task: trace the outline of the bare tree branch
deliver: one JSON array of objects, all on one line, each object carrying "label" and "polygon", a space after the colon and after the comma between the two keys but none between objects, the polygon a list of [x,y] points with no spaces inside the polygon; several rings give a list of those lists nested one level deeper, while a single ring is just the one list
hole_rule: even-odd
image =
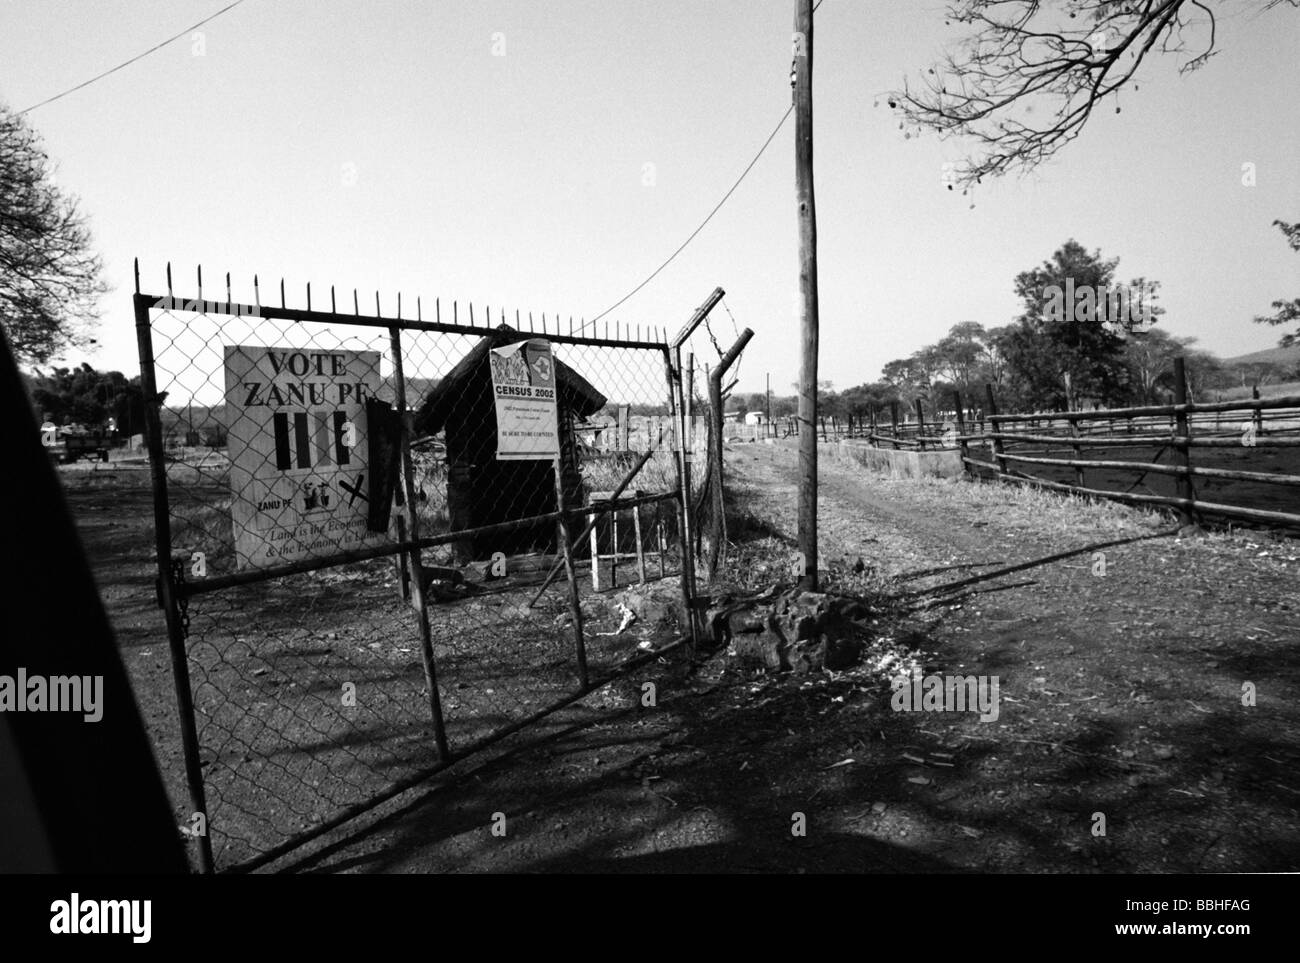
[{"label": "bare tree branch", "polygon": [[[905,81],[903,88],[888,95],[889,105],[900,113],[900,126],[934,130],[941,135],[973,138],[976,149],[955,171],[951,183],[968,187],[986,177],[1031,170],[1077,138],[1096,108],[1131,84],[1148,54],[1183,54],[1191,42],[1204,38],[1200,51],[1179,65],[1182,74],[1199,69],[1216,53],[1217,21],[1209,0],[959,0],[948,7],[947,22],[970,27],[970,34],[926,72],[920,90]],[[1300,0],[1266,0],[1264,10],[1286,3],[1298,8]]]}]

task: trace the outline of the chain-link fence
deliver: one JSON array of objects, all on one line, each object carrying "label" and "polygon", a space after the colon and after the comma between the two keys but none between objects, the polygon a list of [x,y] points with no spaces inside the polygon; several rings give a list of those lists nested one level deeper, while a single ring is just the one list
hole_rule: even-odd
[{"label": "chain-link fence", "polygon": [[681,497],[680,389],[666,344],[567,335],[517,317],[490,325],[395,317],[336,312],[326,311],[246,304],[135,295],[144,390],[152,401],[148,440],[154,484],[161,600],[166,609],[187,770],[167,774],[175,800],[188,797],[195,813],[182,813],[205,869],[253,869],[608,679],[624,665],[690,637],[691,578],[682,576],[685,521]]}]

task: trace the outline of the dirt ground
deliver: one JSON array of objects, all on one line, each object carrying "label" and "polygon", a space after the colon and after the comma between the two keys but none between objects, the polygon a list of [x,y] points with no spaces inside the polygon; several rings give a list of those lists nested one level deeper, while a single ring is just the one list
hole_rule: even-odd
[{"label": "dirt ground", "polygon": [[[865,598],[876,612],[880,651],[910,651],[927,673],[998,676],[1001,714],[987,723],[970,713],[894,712],[888,672],[873,658],[856,670],[807,676],[742,670],[721,651],[694,663],[665,658],[552,718],[547,739],[512,739],[281,863],[280,868],[312,872],[697,872],[1207,872],[1300,870],[1300,647],[1299,543],[1254,532],[1179,536],[1169,518],[1006,486],[884,480],[824,459],[819,510],[825,586]],[[142,698],[163,768],[179,771],[166,651],[148,558],[121,554],[149,519],[147,488],[82,482],[69,492],[137,687],[161,692]],[[795,513],[795,454],[778,446],[746,444],[728,450],[729,481],[737,506],[719,592],[755,590],[788,578]],[[1000,575],[997,570],[1067,552],[1067,557]],[[1243,684],[1253,685],[1255,705],[1243,705]]]},{"label": "dirt ground", "polygon": [[[437,758],[416,613],[401,597],[393,561],[376,559],[196,595],[186,606],[188,662],[213,851],[218,869],[240,864],[430,768]],[[429,615],[447,738],[455,752],[576,692],[579,682],[571,611],[563,581],[531,607],[525,604],[546,574],[548,558],[512,558],[513,571],[488,583],[473,581],[431,605]],[[181,760],[170,659],[161,612],[155,607],[151,497],[141,465],[119,464],[69,467],[62,476],[102,588],[180,823],[187,823],[193,810]],[[612,596],[595,595],[585,577],[579,581],[587,633],[587,665],[596,675],[638,653],[650,627],[638,623],[615,632],[623,618]],[[173,533],[192,531],[194,485],[172,490]],[[545,733],[552,720],[543,720],[530,733]],[[207,498],[198,518],[212,517]],[[651,561],[646,576],[654,580],[658,566]]]}]

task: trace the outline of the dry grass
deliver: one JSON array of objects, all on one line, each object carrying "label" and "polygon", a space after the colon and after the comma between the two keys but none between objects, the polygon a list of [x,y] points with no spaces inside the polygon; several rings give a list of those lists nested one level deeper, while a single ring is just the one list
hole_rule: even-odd
[{"label": "dry grass", "polygon": [[[1284,382],[1260,386],[1260,394],[1262,398],[1268,398],[1300,394],[1300,381]],[[1253,392],[1249,386],[1244,387],[1240,386],[1213,393],[1218,397],[1225,401],[1251,398]]]},{"label": "dry grass", "polygon": [[[614,491],[639,459],[640,453],[632,451],[609,454],[584,455],[581,466],[581,472],[586,492]],[[628,489],[651,493],[660,493],[675,490],[677,486],[675,462],[670,452],[661,451],[651,457],[629,484]]]},{"label": "dry grass", "polygon": [[927,478],[919,480],[898,481],[873,478],[873,482],[887,489],[894,486],[932,490],[960,508],[981,512],[996,513],[999,524],[1012,524],[1030,527],[1048,527],[1061,534],[1094,534],[1099,532],[1119,537],[1165,530],[1172,526],[1169,517],[1155,510],[1041,488],[1030,484],[1004,483],[975,483],[968,480]]}]

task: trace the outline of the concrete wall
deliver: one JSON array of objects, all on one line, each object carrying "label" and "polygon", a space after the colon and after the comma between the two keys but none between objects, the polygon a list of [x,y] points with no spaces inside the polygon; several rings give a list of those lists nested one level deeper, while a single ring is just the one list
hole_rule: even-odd
[{"label": "concrete wall", "polygon": [[961,477],[963,468],[959,449],[954,448],[924,452],[875,448],[860,440],[841,440],[837,442],[819,443],[819,454],[856,463],[870,470],[900,479],[926,477]]}]

